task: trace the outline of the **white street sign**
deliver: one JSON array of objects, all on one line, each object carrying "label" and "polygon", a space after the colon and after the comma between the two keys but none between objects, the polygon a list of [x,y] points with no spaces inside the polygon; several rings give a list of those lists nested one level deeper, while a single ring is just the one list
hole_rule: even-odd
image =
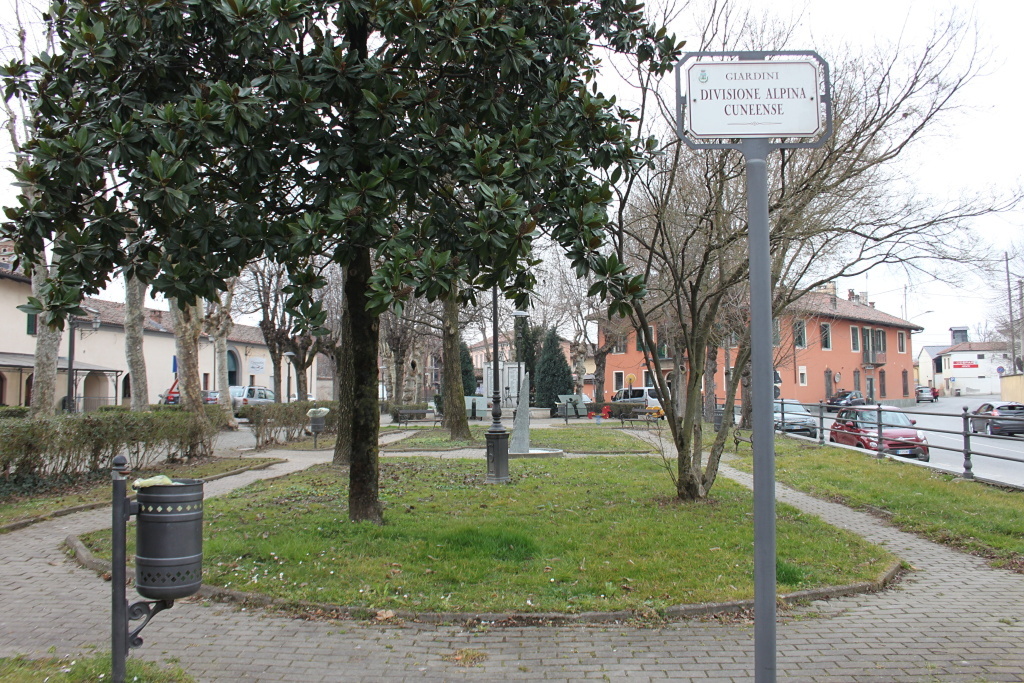
[{"label": "white street sign", "polygon": [[735,138],[814,137],[822,130],[818,67],[815,61],[744,61],[698,61],[688,66],[686,73],[687,89],[686,101],[687,133],[694,138]]}]

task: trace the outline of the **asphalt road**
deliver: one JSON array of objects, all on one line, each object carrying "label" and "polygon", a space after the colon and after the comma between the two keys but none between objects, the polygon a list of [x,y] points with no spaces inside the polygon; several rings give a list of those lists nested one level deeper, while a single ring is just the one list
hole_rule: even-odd
[{"label": "asphalt road", "polygon": [[[983,403],[999,401],[999,396],[978,396],[974,397],[944,397],[933,403],[924,402],[903,410],[917,422],[917,427],[926,433],[931,453],[931,461],[922,465],[957,473],[964,473],[964,444],[962,411],[966,406],[969,413]],[[970,448],[972,452],[972,471],[976,477],[1024,487],[1024,437],[991,437],[980,434],[970,434]],[[826,428],[830,428],[836,414],[828,413],[825,422]],[[999,458],[1010,458],[1018,461],[1006,460]]]}]

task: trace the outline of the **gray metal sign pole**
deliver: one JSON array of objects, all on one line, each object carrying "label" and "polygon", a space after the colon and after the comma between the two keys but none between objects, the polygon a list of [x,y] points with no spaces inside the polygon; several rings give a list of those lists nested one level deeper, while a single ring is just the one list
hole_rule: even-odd
[{"label": "gray metal sign pole", "polygon": [[[677,96],[677,121],[679,137],[692,149],[738,149],[745,156],[747,180],[749,276],[751,328],[751,396],[753,428],[754,496],[755,682],[774,683],[776,679],[776,547],[774,423],[774,381],[771,264],[767,158],[770,151],[778,149],[812,148],[821,147],[832,134],[831,95],[828,65],[819,55],[810,51],[778,51],[774,52],[716,52],[688,53],[676,66]],[[683,65],[694,58],[730,59],[742,61],[765,60],[769,57],[809,57],[818,63],[823,89],[811,96],[824,111],[824,125],[812,142],[770,142],[771,134],[721,142],[712,142],[692,139],[683,121],[687,102],[682,82]]]},{"label": "gray metal sign pole", "polygon": [[751,388],[753,431],[754,507],[755,681],[769,683],[776,681],[776,547],[774,426],[773,422],[774,380],[772,334],[772,299],[767,160],[769,145],[766,139],[745,139],[740,144],[746,163],[748,211],[748,247],[749,253],[751,328]]}]

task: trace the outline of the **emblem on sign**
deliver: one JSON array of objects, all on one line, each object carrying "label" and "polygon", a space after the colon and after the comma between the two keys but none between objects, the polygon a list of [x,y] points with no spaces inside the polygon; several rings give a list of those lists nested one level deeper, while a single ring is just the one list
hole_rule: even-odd
[{"label": "emblem on sign", "polygon": [[701,71],[698,78],[699,82],[703,84],[708,82],[708,76],[706,71],[702,70]]}]

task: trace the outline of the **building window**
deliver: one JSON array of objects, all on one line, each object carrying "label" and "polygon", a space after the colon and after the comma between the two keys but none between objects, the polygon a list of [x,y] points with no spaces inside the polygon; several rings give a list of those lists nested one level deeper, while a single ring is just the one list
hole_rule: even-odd
[{"label": "building window", "polygon": [[831,333],[831,325],[828,323],[820,323],[820,345],[823,350],[832,350]]},{"label": "building window", "polygon": [[949,356],[943,356],[942,359],[943,368],[948,371],[950,364],[950,360]]},{"label": "building window", "polygon": [[[641,333],[637,332],[636,337],[636,350],[639,352],[645,352],[646,348],[644,340],[644,337]],[[653,339],[654,334],[652,329],[654,328],[648,327],[648,331]]]},{"label": "building window", "polygon": [[27,335],[37,335],[37,314],[27,314]]},{"label": "building window", "polygon": [[780,323],[778,319],[773,319],[773,346],[778,347],[781,343],[781,334]]},{"label": "building window", "polygon": [[616,335],[611,352],[613,354],[624,354],[626,350],[628,335],[620,334],[621,335]]},{"label": "building window", "polygon": [[653,377],[649,370],[645,370],[643,375],[644,381],[644,387],[650,387],[654,386]]},{"label": "building window", "polygon": [[877,353],[885,353],[887,350],[886,335],[886,331],[881,329],[876,329],[874,332],[873,346],[874,345],[873,351]]},{"label": "building window", "polygon": [[796,348],[806,348],[807,344],[806,335],[806,323],[802,320],[798,320],[793,323],[793,330],[794,344]]},{"label": "building window", "polygon": [[983,360],[985,357],[985,355],[983,354],[978,354],[977,357],[979,360]]},{"label": "building window", "polygon": [[897,333],[898,347],[898,353],[906,353],[906,333],[901,331]]},{"label": "building window", "polygon": [[854,352],[860,352],[860,333],[858,327],[854,326],[855,327],[851,327],[851,350]]},{"label": "building window", "polygon": [[210,373],[203,373],[202,383],[204,391],[209,391],[210,387]]},{"label": "building window", "polygon": [[623,388],[624,384],[624,371],[613,371],[613,385],[615,390],[619,390]]},{"label": "building window", "polygon": [[800,386],[807,386],[807,370],[805,366],[798,366],[798,381]]},{"label": "building window", "polygon": [[904,369],[902,372],[902,388],[903,396],[905,397],[909,396],[909,376],[908,371]]},{"label": "building window", "polygon": [[855,370],[853,373],[853,391],[861,391],[861,374],[859,370]]},{"label": "building window", "polygon": [[886,397],[886,374],[885,370],[879,370],[879,395],[882,399]]}]

